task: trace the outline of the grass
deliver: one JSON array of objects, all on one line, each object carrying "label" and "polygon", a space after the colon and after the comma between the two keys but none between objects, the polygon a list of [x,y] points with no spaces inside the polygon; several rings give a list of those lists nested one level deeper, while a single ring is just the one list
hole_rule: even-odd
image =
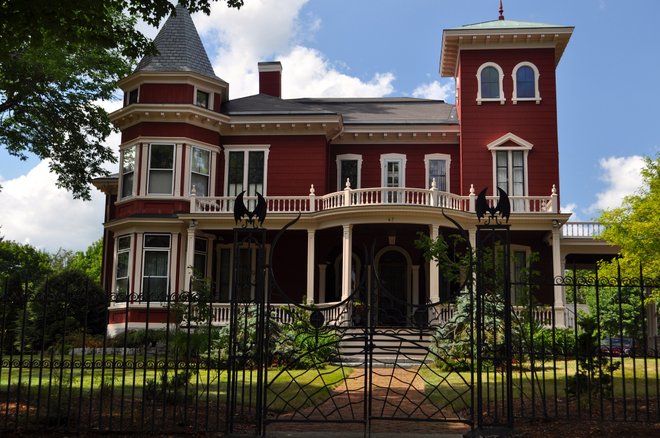
[{"label": "grass", "polygon": [[[530,362],[514,368],[513,373],[514,399],[529,399],[533,394],[535,398],[549,397],[566,398],[567,379],[576,373],[576,364],[574,360],[558,361],[536,362],[533,372]],[[654,359],[633,358],[612,358],[612,362],[623,362],[623,366],[611,373],[613,381],[613,398],[629,398],[645,399],[646,397],[654,399],[658,396],[658,365]],[[437,405],[456,398],[458,394],[469,389],[469,383],[472,376],[470,372],[447,372],[432,366],[419,371],[426,382],[426,391],[429,399]],[[504,375],[501,371],[495,372],[491,370],[481,374],[483,396],[490,395],[491,400],[497,394],[501,400],[503,391],[502,380]],[[463,402],[463,407],[469,407],[470,402],[469,397],[458,399]],[[584,393],[580,393],[582,398],[587,399],[587,387]],[[474,381],[476,386],[477,377],[475,372]]]}]

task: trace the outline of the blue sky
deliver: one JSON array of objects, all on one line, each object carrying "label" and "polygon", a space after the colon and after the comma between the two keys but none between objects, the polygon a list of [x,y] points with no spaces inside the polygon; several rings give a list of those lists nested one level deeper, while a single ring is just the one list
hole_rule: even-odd
[{"label": "blue sky", "polygon": [[[193,17],[218,76],[230,82],[230,98],[257,93],[256,68],[258,61],[281,60],[283,65],[283,98],[322,96],[411,96],[441,98],[454,102],[454,82],[437,74],[443,28],[497,19],[498,0],[395,0],[247,0],[241,11],[229,10],[221,3],[213,5],[211,16],[197,15]],[[640,184],[639,171],[642,155],[653,156],[660,151],[660,133],[657,109],[660,98],[660,37],[655,29],[660,13],[660,2],[653,0],[558,0],[552,1],[504,0],[505,17],[509,19],[575,26],[575,30],[557,70],[558,110],[562,210],[574,212],[576,220],[588,220],[598,215],[598,210],[614,206]],[[46,164],[33,159],[21,162],[0,150],[0,233],[8,239],[26,242],[53,252],[60,248],[82,250],[102,235],[103,197],[96,190],[92,202],[73,201],[68,193],[56,189]],[[115,150],[120,139],[115,134],[106,141]],[[155,36],[156,30],[142,27],[147,36]],[[117,108],[117,103],[103,103],[109,109]]]}]

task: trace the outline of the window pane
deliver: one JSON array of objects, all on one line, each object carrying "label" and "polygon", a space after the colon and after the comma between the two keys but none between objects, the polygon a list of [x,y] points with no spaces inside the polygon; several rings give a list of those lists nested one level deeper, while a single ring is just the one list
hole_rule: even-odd
[{"label": "window pane", "polygon": [[441,191],[446,191],[447,187],[446,182],[446,160],[429,160],[429,176],[428,187],[432,187],[431,186],[433,179],[435,179],[437,189]]},{"label": "window pane", "polygon": [[168,280],[167,278],[149,277],[145,277],[143,285],[144,290],[143,293],[143,299],[146,301],[165,301],[167,296],[167,290]]},{"label": "window pane", "polygon": [[208,196],[208,180],[209,180],[208,176],[201,175],[196,173],[191,173],[191,187],[195,187],[196,195],[199,196]]},{"label": "window pane", "polygon": [[195,251],[197,252],[201,252],[206,253],[207,249],[207,241],[206,239],[196,238],[195,241]]},{"label": "window pane", "polygon": [[264,176],[264,152],[260,151],[249,151],[248,176],[248,184],[253,185],[263,184]]},{"label": "window pane", "polygon": [[130,249],[130,236],[125,236],[118,238],[118,250],[123,250]]},{"label": "window pane", "polygon": [[138,103],[138,90],[137,88],[130,91],[128,97],[128,104]]},{"label": "window pane", "polygon": [[172,194],[172,171],[166,170],[153,170],[150,172],[149,179],[148,192],[151,194]]},{"label": "window pane", "polygon": [[357,179],[358,173],[358,160],[341,160],[341,166],[340,185],[339,189],[342,190],[345,186],[346,180],[349,179],[351,188],[355,189],[359,188]]},{"label": "window pane", "polygon": [[150,165],[151,169],[173,169],[173,161],[174,145],[161,145],[155,144],[151,146],[151,156]]},{"label": "window pane", "polygon": [[535,97],[535,82],[534,73],[531,67],[527,66],[523,66],[518,69],[516,73],[517,89],[517,97],[522,98],[531,98]]},{"label": "window pane", "polygon": [[399,187],[399,162],[389,161],[391,162],[387,162],[387,170],[386,179],[387,187]]},{"label": "window pane", "polygon": [[194,256],[193,269],[194,275],[199,278],[203,278],[206,277],[206,254],[195,254]]},{"label": "window pane", "polygon": [[148,248],[169,248],[170,244],[170,235],[145,235],[144,246]]},{"label": "window pane", "polygon": [[125,251],[118,254],[117,259],[117,269],[116,274],[117,278],[126,278],[128,275],[128,267],[130,251]]},{"label": "window pane", "polygon": [[244,158],[244,152],[229,152],[228,177],[228,195],[233,196],[238,195],[243,189],[243,180]]},{"label": "window pane", "polygon": [[144,264],[144,277],[152,276],[161,277],[166,277],[168,273],[168,259],[169,251],[145,251]]},{"label": "window pane", "polygon": [[122,151],[122,172],[130,172],[134,171],[135,157],[135,147],[130,147]]},{"label": "window pane", "polygon": [[205,175],[209,175],[209,167],[210,155],[209,151],[197,148],[192,148],[192,158],[191,169],[193,172],[200,173]]},{"label": "window pane", "polygon": [[481,72],[481,98],[499,98],[499,72],[493,67],[485,67]]},{"label": "window pane", "polygon": [[208,108],[209,98],[209,93],[204,92],[198,90],[196,94],[196,105],[201,107]]},{"label": "window pane", "polygon": [[121,197],[124,198],[132,195],[133,194],[133,190],[134,172],[129,172],[131,173],[127,173],[122,176],[122,190]]}]

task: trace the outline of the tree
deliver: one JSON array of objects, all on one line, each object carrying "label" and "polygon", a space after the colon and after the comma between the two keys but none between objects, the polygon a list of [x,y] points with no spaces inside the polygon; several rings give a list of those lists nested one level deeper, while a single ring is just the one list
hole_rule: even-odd
[{"label": "tree", "polygon": [[[102,143],[112,130],[107,113],[97,102],[112,99],[117,80],[129,74],[136,59],[155,50],[152,43],[134,27],[139,18],[154,26],[175,10],[169,0],[108,0],[101,2],[94,0],[1,0],[0,7],[0,142],[10,154],[24,160],[31,153],[42,159],[49,159],[50,167],[58,176],[57,185],[71,191],[75,198],[90,199],[89,184],[93,178],[107,173],[102,166],[103,162],[116,162],[113,152]],[[202,11],[209,14],[211,0],[180,0],[191,12]],[[239,8],[245,0],[225,0],[228,6]]]},{"label": "tree", "polygon": [[[653,159],[645,158],[645,166],[642,170],[643,186],[634,194],[626,197],[620,207],[602,212],[598,220],[605,228],[601,238],[620,247],[622,258],[601,264],[601,270],[611,277],[615,277],[619,266],[624,275],[630,277],[638,277],[640,270],[640,262],[643,267],[645,276],[656,279],[660,278],[660,230],[660,153]],[[660,298],[660,292],[655,290],[654,295],[655,299]]]}]

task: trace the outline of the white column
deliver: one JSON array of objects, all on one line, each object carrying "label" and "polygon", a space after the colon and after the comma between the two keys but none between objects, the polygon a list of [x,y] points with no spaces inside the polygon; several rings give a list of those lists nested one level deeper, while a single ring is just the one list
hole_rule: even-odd
[{"label": "white column", "polygon": [[[431,303],[437,303],[439,300],[439,272],[437,262],[433,260],[429,260],[429,299]],[[439,235],[439,224],[433,224],[429,226],[430,230],[430,238],[435,241]]]},{"label": "white column", "polygon": [[343,226],[342,251],[342,284],[342,300],[348,298],[352,291],[351,285],[352,261],[352,224],[348,224]]},{"label": "white column", "polygon": [[189,225],[187,232],[187,242],[185,262],[185,282],[183,286],[183,291],[190,291],[190,285],[193,272],[194,258],[195,236],[195,231],[197,224],[196,220],[192,220]]},{"label": "white column", "polygon": [[477,242],[476,241],[476,227],[468,229],[469,238],[469,242],[473,252],[476,251]]},{"label": "white column", "polygon": [[327,264],[323,263],[318,264],[319,280],[319,303],[326,303],[326,276]]},{"label": "white column", "polygon": [[314,278],[315,270],[315,230],[308,230],[307,233],[307,299],[306,297],[307,304],[314,304],[314,284],[315,276]]},{"label": "white column", "polygon": [[[557,277],[562,277],[563,275],[562,269],[561,246],[561,228],[559,224],[553,224],[552,237],[552,250],[553,272],[553,284]],[[554,285],[554,292],[555,322],[556,327],[566,327],[565,314],[565,307],[566,303],[565,296],[565,290],[563,286],[559,285]]]}]

